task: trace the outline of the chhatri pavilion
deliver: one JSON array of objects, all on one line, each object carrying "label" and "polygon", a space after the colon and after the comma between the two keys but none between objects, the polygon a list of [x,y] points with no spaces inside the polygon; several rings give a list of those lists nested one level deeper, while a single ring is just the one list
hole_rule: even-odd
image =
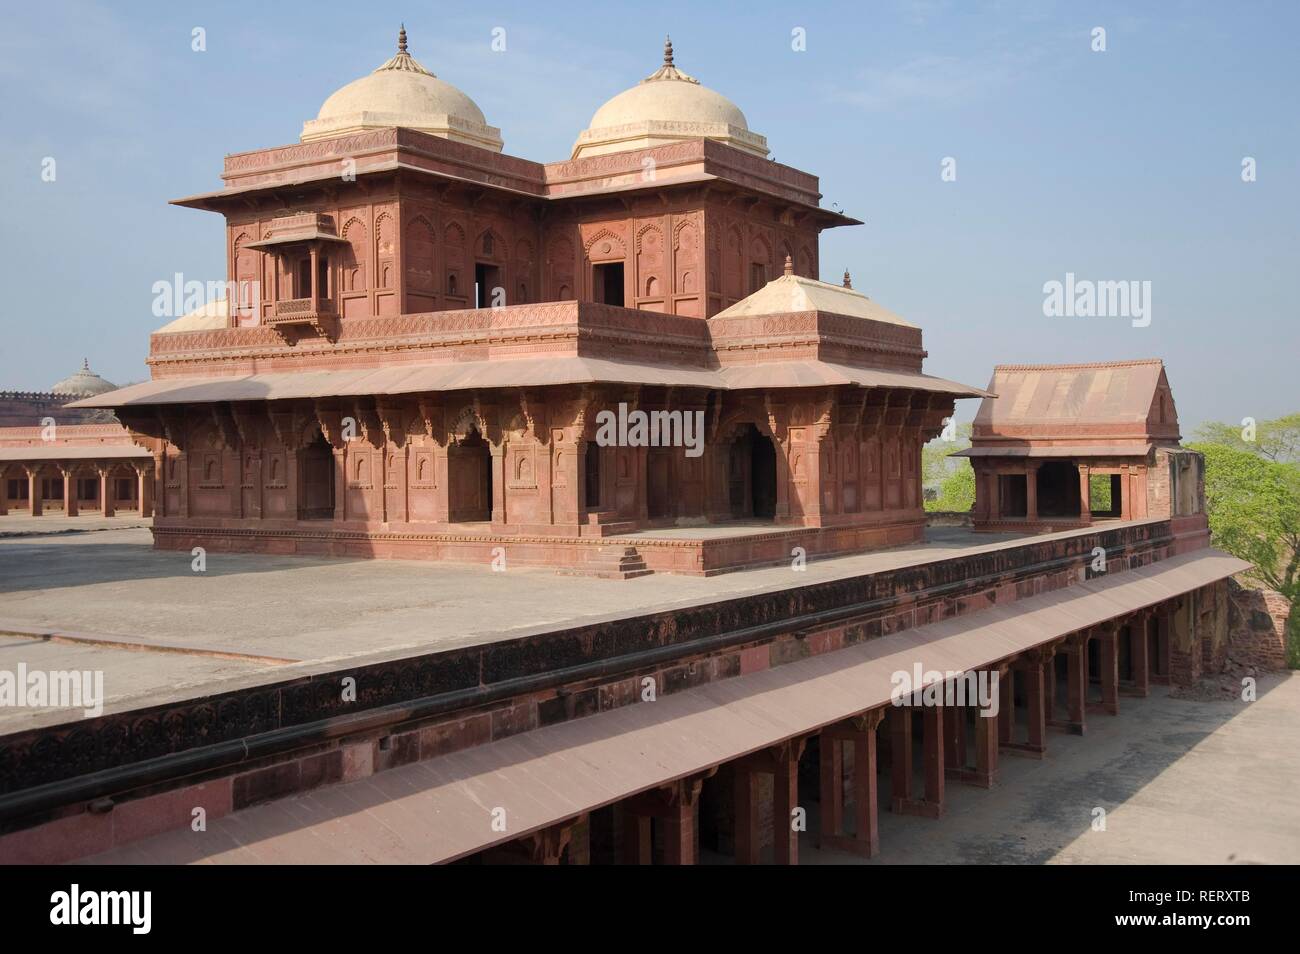
[{"label": "chhatri pavilion", "polygon": [[[661,66],[598,109],[565,162],[538,163],[504,154],[501,134],[467,95],[435,75],[409,54],[404,30],[394,57],[328,97],[295,144],[227,156],[220,189],[175,201],[225,216],[230,305],[182,317],[151,336],[151,381],[81,401],[80,406],[110,408],[156,457],[154,542],[159,547],[487,561],[495,557],[611,577],[661,570],[699,574],[922,539],[921,449],[962,399],[987,392],[923,374],[922,331],[850,286],[818,281],[821,230],[860,223],[821,206],[817,177],[770,160],[767,145],[734,103],[677,68],[669,42]],[[703,450],[599,440],[597,419],[617,411],[701,421]]]}]

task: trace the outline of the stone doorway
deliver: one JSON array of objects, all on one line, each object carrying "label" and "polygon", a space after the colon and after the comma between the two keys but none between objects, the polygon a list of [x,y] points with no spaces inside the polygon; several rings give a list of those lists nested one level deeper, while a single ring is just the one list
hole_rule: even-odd
[{"label": "stone doorway", "polygon": [[302,452],[300,460],[299,520],[332,520],[335,513],[335,466],[332,448],[322,435],[318,433],[313,441]]},{"label": "stone doorway", "polygon": [[1038,517],[1065,517],[1078,518],[1081,512],[1080,479],[1077,467],[1068,461],[1048,461],[1038,467],[1036,477],[1036,496]]},{"label": "stone doorway", "polygon": [[492,504],[492,463],[489,445],[475,426],[471,426],[464,437],[449,448],[449,520],[454,523],[491,521]]},{"label": "stone doorway", "polygon": [[729,491],[732,517],[774,520],[777,492],[776,467],[776,453],[773,443],[752,424],[745,424],[739,431],[731,446],[729,465]]}]

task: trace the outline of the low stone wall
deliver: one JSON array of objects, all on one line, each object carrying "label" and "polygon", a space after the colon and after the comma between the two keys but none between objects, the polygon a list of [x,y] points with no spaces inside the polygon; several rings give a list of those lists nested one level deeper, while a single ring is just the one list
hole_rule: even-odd
[{"label": "low stone wall", "polygon": [[926,511],[926,518],[927,526],[934,527],[950,527],[973,528],[973,517],[971,512],[935,511]]},{"label": "low stone wall", "polygon": [[1237,663],[1265,671],[1285,670],[1287,664],[1286,639],[1286,622],[1291,609],[1290,604],[1282,594],[1266,588],[1252,589],[1234,580],[1229,580],[1229,654]]}]

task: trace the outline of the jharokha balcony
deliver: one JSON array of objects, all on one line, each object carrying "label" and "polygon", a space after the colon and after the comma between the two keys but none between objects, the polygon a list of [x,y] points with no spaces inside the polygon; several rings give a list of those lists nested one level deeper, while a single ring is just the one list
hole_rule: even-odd
[{"label": "jharokha balcony", "polygon": [[337,308],[334,300],[329,298],[314,299],[310,298],[298,298],[274,302],[273,312],[265,319],[265,324],[277,326],[308,324],[320,330],[324,330],[324,323],[337,317]]}]

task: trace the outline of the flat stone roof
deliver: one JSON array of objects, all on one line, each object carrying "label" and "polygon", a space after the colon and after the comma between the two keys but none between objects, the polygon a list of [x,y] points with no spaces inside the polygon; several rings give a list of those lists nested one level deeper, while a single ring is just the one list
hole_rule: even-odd
[{"label": "flat stone roof", "polygon": [[[487,567],[418,561],[334,559],[208,552],[206,573],[193,572],[190,551],[154,551],[148,530],[134,529],[0,539],[0,668],[104,670],[105,712],[127,710],[367,663],[520,637],[552,630],[912,566],[978,552],[1014,548],[1022,542],[1094,532],[1086,530],[1036,536],[977,534],[958,528],[931,528],[925,544],[810,562],[802,573],[782,565],[707,578],[656,574],[625,582],[568,577],[543,568],[517,568],[496,574]],[[68,721],[69,710],[0,708],[0,734]]]}]

